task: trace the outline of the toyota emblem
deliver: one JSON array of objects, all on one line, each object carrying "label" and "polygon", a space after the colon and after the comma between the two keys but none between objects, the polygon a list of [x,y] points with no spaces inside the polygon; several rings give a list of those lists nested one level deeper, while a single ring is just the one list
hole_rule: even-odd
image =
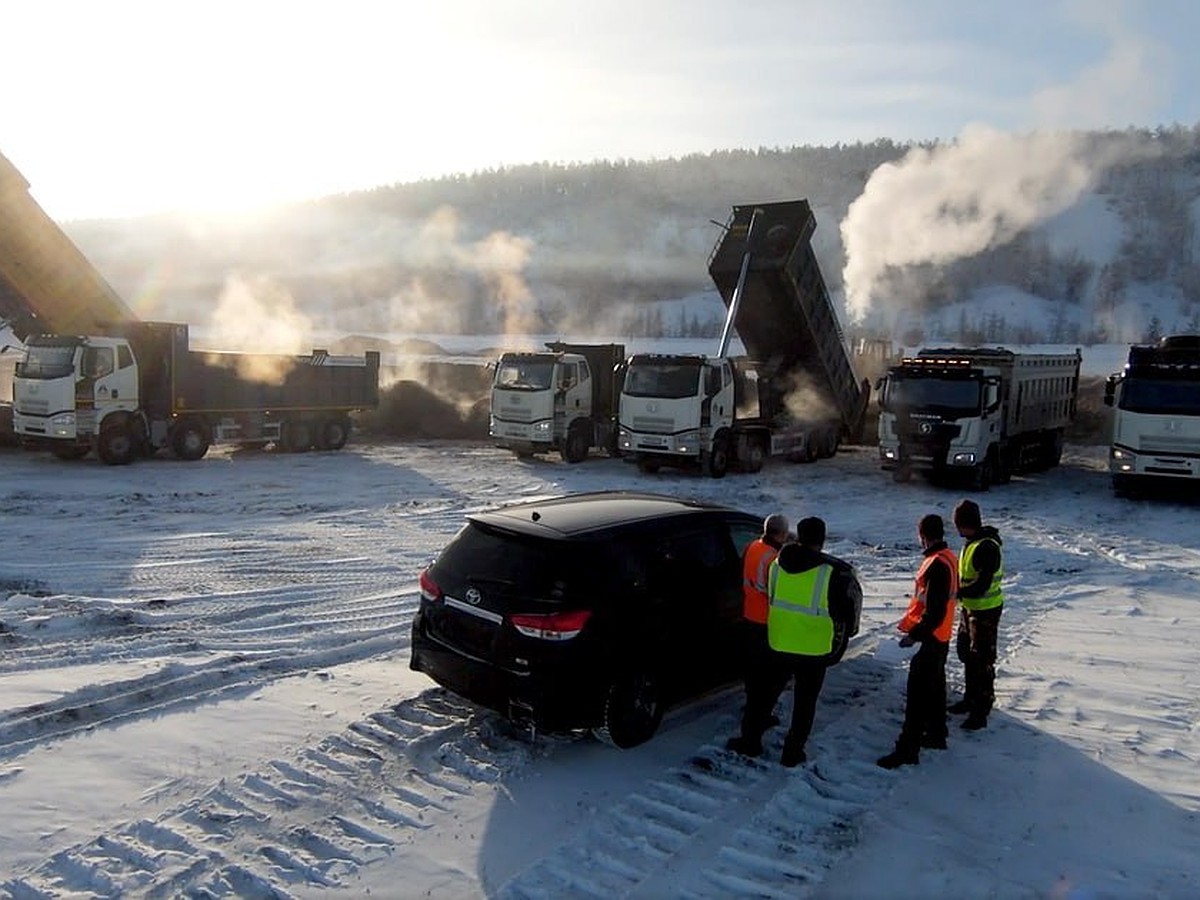
[{"label": "toyota emblem", "polygon": [[475,588],[469,588],[466,592],[465,597],[466,601],[472,605],[478,605],[481,601],[481,594],[479,590]]}]

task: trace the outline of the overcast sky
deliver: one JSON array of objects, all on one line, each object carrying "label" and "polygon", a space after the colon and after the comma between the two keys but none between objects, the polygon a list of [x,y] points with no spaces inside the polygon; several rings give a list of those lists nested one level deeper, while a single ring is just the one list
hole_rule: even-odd
[{"label": "overcast sky", "polygon": [[1194,124],[1200,117],[1200,57],[1191,46],[1200,30],[1200,4],[1190,0],[1011,0],[1001,3],[948,0],[601,0],[407,0],[300,2],[122,0],[10,4],[5,10],[0,148],[33,184],[34,195],[54,218],[119,216],[166,209],[228,211],[291,199],[514,164],[622,158],[663,158],[720,149],[955,137],[970,122],[1009,128]]}]

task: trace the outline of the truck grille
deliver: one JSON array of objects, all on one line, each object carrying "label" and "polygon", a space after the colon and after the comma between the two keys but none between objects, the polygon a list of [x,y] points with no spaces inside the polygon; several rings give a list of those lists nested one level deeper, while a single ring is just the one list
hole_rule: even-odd
[{"label": "truck grille", "polygon": [[675,422],[673,418],[653,417],[639,417],[635,416],[632,421],[632,425],[635,430],[643,432],[668,434],[675,430]]},{"label": "truck grille", "polygon": [[1193,452],[1196,442],[1195,437],[1174,437],[1173,436],[1143,436],[1140,440],[1139,451],[1143,453],[1158,453],[1163,454],[1188,453]]},{"label": "truck grille", "polygon": [[530,409],[522,407],[512,406],[500,406],[498,412],[498,417],[509,421],[527,423],[532,422],[532,413]]}]

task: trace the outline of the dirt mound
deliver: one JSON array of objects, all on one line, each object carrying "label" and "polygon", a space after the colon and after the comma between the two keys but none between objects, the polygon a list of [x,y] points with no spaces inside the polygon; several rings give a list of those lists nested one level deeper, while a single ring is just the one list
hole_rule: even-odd
[{"label": "dirt mound", "polygon": [[435,393],[427,384],[411,380],[401,380],[381,391],[380,404],[376,410],[360,413],[357,426],[364,432],[378,437],[420,439],[438,438],[447,439],[486,439],[488,431],[489,400],[486,394],[480,398],[456,400],[444,394]]}]

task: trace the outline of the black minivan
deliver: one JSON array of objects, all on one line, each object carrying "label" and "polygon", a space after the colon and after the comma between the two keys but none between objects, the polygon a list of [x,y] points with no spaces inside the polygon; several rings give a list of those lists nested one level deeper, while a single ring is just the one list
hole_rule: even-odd
[{"label": "black minivan", "polygon": [[633,747],[654,735],[666,707],[741,677],[746,642],[742,616],[741,557],[745,547],[761,533],[763,519],[725,507],[646,493],[600,492],[523,503],[473,515],[420,579],[421,604],[414,622],[410,665],[457,694],[520,721],[551,729],[589,728],[617,747]]}]

